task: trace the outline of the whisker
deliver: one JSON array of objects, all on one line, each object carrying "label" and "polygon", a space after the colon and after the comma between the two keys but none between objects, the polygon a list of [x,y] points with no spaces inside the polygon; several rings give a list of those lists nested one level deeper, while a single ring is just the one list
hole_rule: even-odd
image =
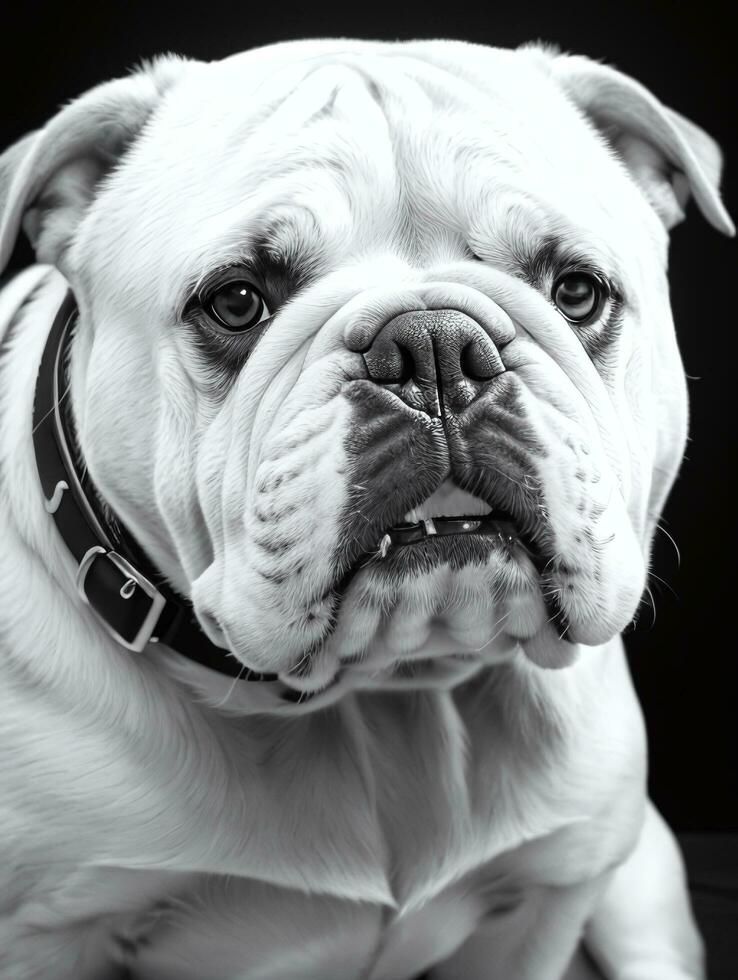
[{"label": "whisker", "polygon": [[657,612],[656,607],[655,598],[651,589],[647,583],[644,588],[644,593],[649,599],[652,610],[652,621],[651,625],[648,629],[653,629],[656,623],[657,616]]},{"label": "whisker", "polygon": [[675,590],[670,584],[670,583],[654,572],[650,570],[649,574],[649,578],[654,580],[665,586],[671,593],[675,598],[679,598],[678,594]]},{"label": "whisker", "polygon": [[673,546],[676,553],[677,559],[677,566],[680,567],[681,563],[681,556],[680,551],[676,542],[672,535],[665,529],[661,523],[657,523],[656,528],[662,532],[666,536]]},{"label": "whisker", "polygon": [[493,633],[482,645],[476,648],[472,648],[469,652],[473,653],[477,653],[479,652],[491,643],[499,636],[502,631],[502,628],[498,629],[503,624],[505,620],[510,614],[510,609],[492,626]]}]

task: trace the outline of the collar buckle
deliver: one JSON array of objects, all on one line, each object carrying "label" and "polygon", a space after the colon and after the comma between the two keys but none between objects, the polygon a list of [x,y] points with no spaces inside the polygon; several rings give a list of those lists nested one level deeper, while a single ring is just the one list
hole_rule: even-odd
[{"label": "collar buckle", "polygon": [[148,643],[161,642],[166,648],[200,665],[236,680],[276,682],[277,675],[248,671],[239,659],[210,640],[195,616],[191,601],[175,592],[121,523],[109,519],[101,506],[96,508],[94,497],[88,498],[86,482],[79,472],[76,461],[73,420],[61,407],[69,389],[66,373],[69,338],[78,312],[74,294],[68,291],[54,319],[39,364],[34,396],[32,436],[38,473],[46,509],[73,560],[77,563],[76,586],[79,595],[111,638],[131,652],[142,652]]},{"label": "collar buckle", "polygon": [[[78,593],[110,635],[119,643],[131,652],[142,652],[147,643],[157,641],[151,636],[166,604],[166,599],[146,577],[122,556],[113,550],[109,550],[97,544],[86,551],[79,564],[76,575],[76,585]],[[124,603],[132,599],[139,588],[151,600],[149,606],[132,639],[125,638],[112,624],[109,618],[101,613],[87,594],[87,577],[94,563],[101,557],[107,559],[121,577],[121,585],[117,593]]]}]

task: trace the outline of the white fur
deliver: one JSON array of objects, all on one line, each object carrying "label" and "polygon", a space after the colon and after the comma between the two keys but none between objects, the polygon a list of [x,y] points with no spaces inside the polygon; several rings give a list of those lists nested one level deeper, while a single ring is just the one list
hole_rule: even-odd
[{"label": "white fur", "polygon": [[[11,282],[0,300],[0,333],[13,326],[0,366],[1,606],[0,976],[13,980],[114,977],[115,964],[127,963],[137,980],[408,979],[431,967],[434,979],[560,980],[585,931],[588,948],[611,980],[694,980],[701,976],[700,940],[692,924],[678,851],[645,795],[645,733],[617,633],[633,618],[644,585],[653,528],[680,460],[686,432],[686,397],[665,280],[666,225],[675,220],[672,188],[653,163],[660,153],[678,154],[704,212],[725,231],[731,227],[717,196],[716,149],[652,100],[657,150],[643,151],[644,134],[608,102],[619,73],[535,47],[511,52],[452,42],[315,41],[271,46],[208,65],[166,59],[88,94],[0,164],[4,255],[23,215],[41,257],[61,267],[81,306],[71,363],[71,400],[85,460],[96,485],[178,590],[191,597],[207,631],[250,667],[286,672],[317,643],[307,688],[319,688],[343,668],[340,682],[305,706],[284,704],[270,687],[229,682],[155,645],[133,657],[106,636],[75,593],[73,565],[43,507],[29,432],[35,376],[47,332],[67,284],[56,269],[36,269]],[[370,339],[397,312],[450,307],[468,312],[503,347],[504,366],[523,381],[526,424],[548,450],[534,476],[559,561],[543,575],[569,615],[572,644],[563,644],[547,620],[539,579],[522,552],[512,569],[498,558],[454,573],[445,565],[392,590],[365,569],[350,586],[331,636],[326,595],[342,533],[335,517],[352,497],[346,439],[354,420],[346,384],[363,376],[356,338]],[[180,319],[188,288],[242,253],[244,233],[279,219],[275,234],[316,253],[316,279],[283,308],[227,391],[200,359]],[[552,305],[514,273],[513,254],[556,234],[618,272],[631,297],[614,353],[599,370]],[[105,177],[89,158],[101,120],[108,125],[107,155],[128,152]],[[596,130],[598,109],[621,126],[620,159]],[[430,665],[403,683],[387,671],[413,659]],[[631,108],[646,96],[623,80]],[[386,93],[381,108],[368,82]]]}]

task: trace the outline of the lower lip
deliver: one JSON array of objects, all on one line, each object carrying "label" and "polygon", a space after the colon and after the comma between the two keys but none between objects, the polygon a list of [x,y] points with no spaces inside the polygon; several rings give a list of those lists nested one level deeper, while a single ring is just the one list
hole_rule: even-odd
[{"label": "lower lip", "polygon": [[508,524],[499,530],[471,531],[428,536],[419,541],[389,548],[383,558],[378,555],[365,567],[370,567],[381,573],[391,574],[426,571],[442,563],[448,564],[453,570],[473,563],[486,564],[492,551],[504,551],[512,557],[516,550],[524,547],[516,536],[513,525]]}]

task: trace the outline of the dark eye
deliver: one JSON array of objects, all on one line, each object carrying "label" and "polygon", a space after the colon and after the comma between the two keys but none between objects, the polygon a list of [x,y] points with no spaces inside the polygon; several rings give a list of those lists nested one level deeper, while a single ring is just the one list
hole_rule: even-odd
[{"label": "dark eye", "polygon": [[597,277],[591,273],[583,272],[571,272],[563,275],[555,283],[552,292],[552,298],[555,305],[564,316],[572,323],[581,324],[593,320],[600,312],[607,295],[605,284]]},{"label": "dark eye", "polygon": [[231,332],[242,332],[251,329],[271,315],[262,296],[247,280],[235,279],[219,286],[208,294],[203,304],[205,311],[225,330]]}]

